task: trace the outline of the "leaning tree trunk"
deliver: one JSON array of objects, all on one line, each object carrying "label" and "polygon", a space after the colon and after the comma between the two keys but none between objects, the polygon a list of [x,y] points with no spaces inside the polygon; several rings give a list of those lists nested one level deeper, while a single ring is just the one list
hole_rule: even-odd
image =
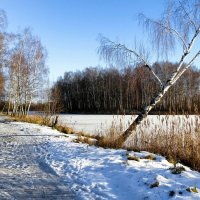
[{"label": "leaning tree trunk", "polygon": [[[193,63],[196,58],[200,55],[200,49],[186,66],[182,68],[185,58],[187,57],[191,50],[197,37],[200,32],[200,26],[196,31],[192,39],[181,58],[179,62],[178,66],[176,70],[172,75],[172,77],[168,80],[166,82],[161,88],[160,91],[155,98],[152,99],[149,105],[144,108],[143,110],[137,117],[134,121],[124,133],[118,138],[118,142],[122,145],[126,140],[132,133],[136,128],[145,118],[148,114],[162,98],[169,89],[182,75]],[[155,75],[156,74],[152,71],[155,77],[159,80],[159,78]],[[151,70],[151,68],[147,65],[145,65],[145,66]]]},{"label": "leaning tree trunk", "polygon": [[144,108],[133,122],[128,128],[120,137],[120,141],[123,143],[132,133],[141,122],[146,118],[148,114],[162,98],[164,95],[174,83],[172,81],[168,81],[165,86],[163,86],[157,96],[153,98],[148,106],[144,107]]},{"label": "leaning tree trunk", "polygon": [[187,66],[185,66],[181,71],[180,69],[183,64],[183,62],[185,58],[189,53],[189,51],[182,56],[181,60],[177,69],[173,74],[171,78],[161,87],[160,91],[157,95],[157,96],[152,99],[149,105],[144,108],[143,110],[137,117],[134,121],[128,128],[119,138],[119,141],[122,145],[126,140],[132,133],[141,122],[146,118],[148,114],[156,105],[162,98],[172,85],[174,85],[176,82],[182,75],[192,64],[195,59],[200,55],[200,51],[197,52],[197,53],[192,59]]}]

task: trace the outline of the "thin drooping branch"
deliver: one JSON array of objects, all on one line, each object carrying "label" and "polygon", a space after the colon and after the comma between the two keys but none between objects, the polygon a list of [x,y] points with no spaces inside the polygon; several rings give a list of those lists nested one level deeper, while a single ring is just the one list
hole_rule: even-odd
[{"label": "thin drooping branch", "polygon": [[161,88],[163,84],[161,80],[152,69],[145,59],[135,51],[128,48],[124,45],[120,44],[118,44],[120,47],[126,51],[130,51],[128,52],[132,53],[140,60],[144,63],[144,67],[148,68],[149,72],[150,71],[160,84],[160,86]]},{"label": "thin drooping branch", "polygon": [[184,12],[188,19],[190,23],[194,28],[195,32],[198,28],[195,23],[192,19],[190,15],[185,8],[185,7],[181,1],[179,0],[179,3],[181,8]]},{"label": "thin drooping branch", "polygon": [[164,24],[154,21],[152,21],[152,22],[157,24],[165,29],[167,30],[165,31],[169,31],[167,32],[174,34],[182,43],[186,50],[187,50],[187,46],[186,42],[178,31],[173,28],[169,26],[165,26]]},{"label": "thin drooping branch", "polygon": [[7,24],[7,18],[5,12],[5,11],[0,9],[0,30],[5,28]]},{"label": "thin drooping branch", "polygon": [[137,52],[137,51],[127,48],[124,44],[116,43],[104,37],[102,37],[100,42],[101,42],[100,48],[98,50],[99,55],[108,61],[115,59],[117,63],[120,60],[129,59],[130,61],[133,54],[137,59],[138,60],[144,64],[144,68],[145,66],[153,75],[159,83],[161,88],[163,84],[161,80],[152,69],[152,68],[150,65],[143,56],[138,53]]},{"label": "thin drooping branch", "polygon": [[186,51],[188,46],[185,40],[181,35],[176,29],[171,27],[169,24],[165,23],[164,23],[161,21],[156,21],[149,18],[148,18],[142,14],[140,14],[140,18],[143,18],[143,21],[145,21],[144,23],[148,25],[149,27],[149,24],[154,25],[156,25],[158,30],[158,28],[160,29],[166,32],[164,33],[167,34],[172,34],[178,38],[181,42],[183,45]]}]

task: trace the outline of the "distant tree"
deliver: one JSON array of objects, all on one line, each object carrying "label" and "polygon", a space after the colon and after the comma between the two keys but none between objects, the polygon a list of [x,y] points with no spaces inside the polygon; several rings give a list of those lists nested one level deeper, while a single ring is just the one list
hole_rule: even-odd
[{"label": "distant tree", "polygon": [[16,37],[16,44],[12,50],[9,62],[9,69],[8,92],[7,90],[8,96],[9,106],[9,110],[11,109],[13,114],[23,115],[27,115],[29,111],[33,99],[37,99],[39,93],[45,82],[48,78],[48,69],[45,63],[46,56],[46,52],[40,41],[37,37],[33,36],[30,29],[25,29],[22,34],[18,34]]},{"label": "distant tree", "polygon": [[152,110],[168,91],[177,81],[189,67],[191,67],[194,62],[200,54],[199,46],[196,52],[194,46],[199,36],[200,30],[200,0],[183,0],[177,1],[173,1],[169,1],[165,10],[162,16],[159,20],[153,20],[148,18],[143,15],[140,15],[140,19],[152,39],[152,44],[154,48],[161,54],[166,54],[172,50],[176,49],[177,45],[178,47],[183,49],[182,54],[175,70],[173,72],[168,79],[163,82],[159,76],[154,71],[151,64],[149,64],[147,60],[142,51],[133,50],[129,48],[122,44],[114,42],[102,36],[101,35],[100,42],[99,54],[107,61],[112,62],[119,62],[123,60],[132,60],[134,56],[142,65],[150,71],[160,87],[159,91],[157,93],[154,98],[152,98],[148,105],[143,108],[143,109],[134,121],[124,133],[120,136],[119,141],[122,141],[122,145],[126,140],[133,132],[136,128],[145,118],[151,110]]},{"label": "distant tree", "polygon": [[3,93],[4,89],[4,85],[5,81],[3,73],[3,68],[5,65],[5,59],[7,50],[6,39],[6,35],[4,31],[5,28],[7,24],[7,19],[5,11],[0,9],[0,97]]}]

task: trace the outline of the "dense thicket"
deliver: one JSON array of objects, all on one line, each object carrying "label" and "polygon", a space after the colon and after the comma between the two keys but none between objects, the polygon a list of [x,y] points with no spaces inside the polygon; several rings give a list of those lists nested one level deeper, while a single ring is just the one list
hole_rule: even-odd
[{"label": "dense thicket", "polygon": [[[156,81],[147,68],[140,66],[135,67],[131,66],[122,69],[118,69],[114,67],[107,68],[105,69],[97,67],[90,67],[82,71],[72,72],[65,72],[64,77],[60,77],[53,87],[52,92],[53,97],[57,102],[57,107],[59,104],[60,111],[65,112],[79,112],[102,113],[129,113],[140,110],[144,105],[148,104],[150,100],[155,94],[159,90],[159,86]],[[181,113],[186,112],[190,113],[197,112],[200,107],[200,93],[199,89],[200,77],[200,70],[193,67],[187,70],[177,83],[171,88],[167,96],[165,96],[161,102],[157,105],[154,111],[159,111]],[[162,80],[168,80],[169,77],[173,72],[177,65],[167,62],[163,62],[161,63],[154,63],[153,67],[155,72],[160,76]]]}]

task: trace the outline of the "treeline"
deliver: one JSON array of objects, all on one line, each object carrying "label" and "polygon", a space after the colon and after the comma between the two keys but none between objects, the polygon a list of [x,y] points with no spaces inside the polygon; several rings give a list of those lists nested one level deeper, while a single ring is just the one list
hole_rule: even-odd
[{"label": "treeline", "polygon": [[[148,69],[138,64],[138,66],[130,66],[120,69],[113,67],[104,69],[99,67],[91,67],[87,68],[82,71],[72,72],[66,72],[63,77],[60,77],[53,87],[52,92],[53,99],[57,102],[56,107],[62,112],[77,113],[75,112],[102,113],[137,113],[143,106],[148,104],[151,99],[158,91],[160,87]],[[168,93],[156,107],[153,111],[169,113],[192,113],[197,112],[200,107],[200,70],[194,67],[190,68],[180,79],[170,90]],[[167,80],[176,69],[176,64],[165,62],[154,63],[153,68],[162,80]]]}]

